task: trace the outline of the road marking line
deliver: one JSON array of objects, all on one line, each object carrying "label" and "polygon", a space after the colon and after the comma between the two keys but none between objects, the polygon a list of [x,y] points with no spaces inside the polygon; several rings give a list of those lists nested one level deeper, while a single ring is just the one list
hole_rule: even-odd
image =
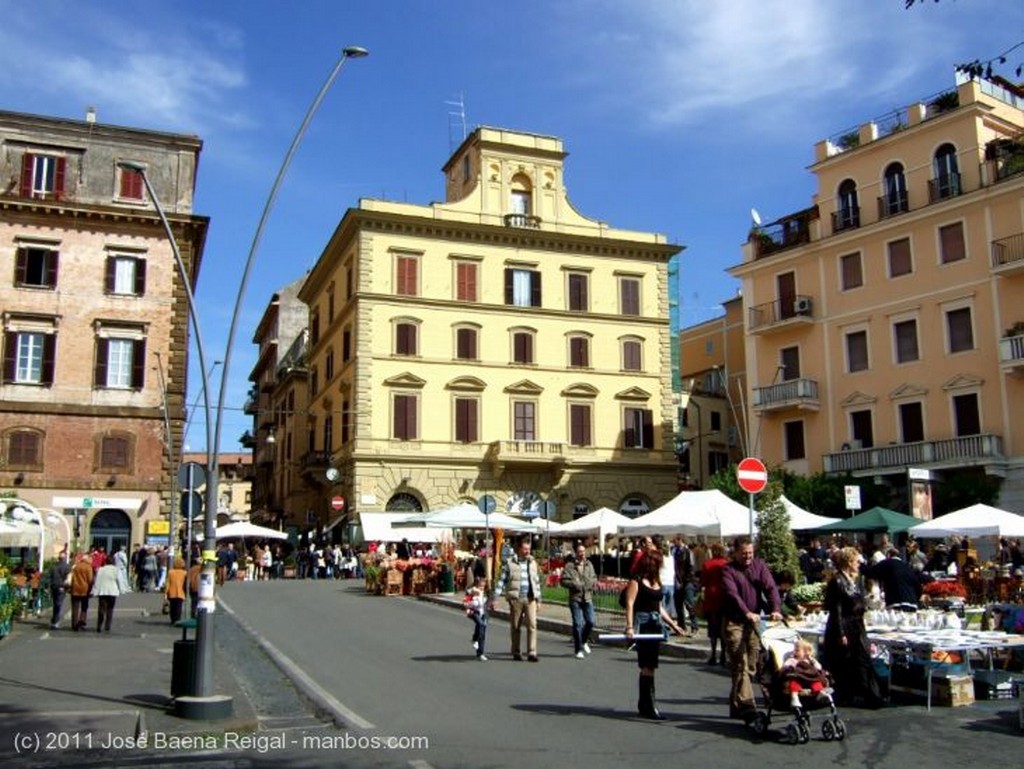
[{"label": "road marking line", "polygon": [[254,639],[257,643],[314,704],[330,713],[336,725],[340,727],[351,726],[366,730],[375,729],[375,725],[363,718],[340,702],[307,674],[293,661],[262,636],[224,602],[218,595],[217,601],[225,611],[233,617]]}]

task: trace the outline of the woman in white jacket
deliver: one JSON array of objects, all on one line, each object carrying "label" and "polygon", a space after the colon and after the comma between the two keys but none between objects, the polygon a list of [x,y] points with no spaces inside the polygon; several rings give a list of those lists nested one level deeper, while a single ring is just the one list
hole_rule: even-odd
[{"label": "woman in white jacket", "polygon": [[117,567],[112,563],[107,563],[97,571],[93,587],[92,594],[98,596],[97,632],[105,631],[110,632],[112,619],[117,597],[121,592],[119,584]]}]

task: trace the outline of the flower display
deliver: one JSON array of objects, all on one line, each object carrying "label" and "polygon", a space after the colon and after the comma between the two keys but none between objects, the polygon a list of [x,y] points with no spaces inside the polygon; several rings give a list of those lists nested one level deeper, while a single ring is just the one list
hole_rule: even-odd
[{"label": "flower display", "polygon": [[926,584],[923,589],[925,594],[931,598],[951,598],[953,597],[966,598],[966,591],[963,585],[955,581],[941,581],[937,580]]}]

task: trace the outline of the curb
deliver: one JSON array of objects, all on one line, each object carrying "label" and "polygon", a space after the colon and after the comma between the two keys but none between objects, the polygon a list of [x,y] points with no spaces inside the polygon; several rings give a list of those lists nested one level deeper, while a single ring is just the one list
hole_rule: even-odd
[{"label": "curb", "polygon": [[[671,638],[661,646],[661,655],[682,659],[702,661],[706,660],[710,652],[710,647],[706,642],[688,643]],[[548,617],[538,616],[538,629],[567,636],[572,636],[572,623]],[[416,597],[422,601],[451,609],[464,610],[463,601],[451,595],[437,594],[422,594]],[[507,609],[497,607],[489,612],[489,616],[508,620],[510,615]],[[596,627],[594,631],[621,632],[619,628],[615,629]]]}]

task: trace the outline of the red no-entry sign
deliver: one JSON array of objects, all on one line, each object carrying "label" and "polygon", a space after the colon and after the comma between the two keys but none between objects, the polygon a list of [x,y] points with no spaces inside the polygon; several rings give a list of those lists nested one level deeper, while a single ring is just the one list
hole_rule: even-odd
[{"label": "red no-entry sign", "polygon": [[339,511],[345,508],[345,500],[343,496],[336,496],[331,499],[331,506],[334,511]]},{"label": "red no-entry sign", "polygon": [[767,486],[768,476],[766,466],[759,458],[749,457],[742,460],[737,466],[737,479],[740,487],[745,491],[752,494],[760,493]]}]

